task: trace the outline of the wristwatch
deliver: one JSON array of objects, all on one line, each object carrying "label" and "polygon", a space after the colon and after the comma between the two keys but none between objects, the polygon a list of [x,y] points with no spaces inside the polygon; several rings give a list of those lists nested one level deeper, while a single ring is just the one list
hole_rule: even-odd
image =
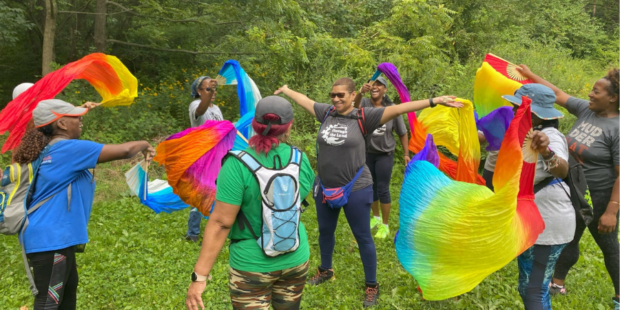
[{"label": "wristwatch", "polygon": [[206,281],[208,277],[206,276],[198,275],[197,273],[193,272],[192,271],[191,278],[192,282],[204,282]]},{"label": "wristwatch", "polygon": [[437,104],[433,102],[433,99],[435,98],[430,98],[429,100],[429,104],[431,108],[435,108],[433,107],[437,106]]}]

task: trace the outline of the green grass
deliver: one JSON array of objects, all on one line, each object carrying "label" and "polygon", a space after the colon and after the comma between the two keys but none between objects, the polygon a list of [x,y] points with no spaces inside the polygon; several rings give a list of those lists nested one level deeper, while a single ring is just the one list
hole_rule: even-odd
[{"label": "green grass", "polygon": [[[168,214],[155,214],[148,208],[141,205],[135,197],[128,197],[123,172],[129,169],[131,162],[98,166],[96,174],[98,182],[97,195],[89,226],[90,241],[84,253],[77,256],[80,283],[78,291],[78,309],[183,309],[186,291],[190,281],[190,275],[199,252],[199,246],[184,241],[188,212],[184,211]],[[416,281],[399,265],[392,241],[398,222],[398,207],[395,205],[391,220],[391,238],[376,241],[378,261],[378,279],[382,289],[378,309],[524,309],[517,291],[518,272],[515,260],[502,269],[491,275],[472,291],[457,298],[439,302],[423,301],[416,289]],[[364,285],[363,271],[356,242],[342,214],[336,236],[334,262],[337,280],[318,287],[306,287],[303,296],[302,309],[361,309]],[[602,254],[587,232],[581,242],[582,256],[568,277],[569,296],[552,297],[553,309],[612,309],[613,287],[605,269]],[[24,305],[31,309],[33,301],[29,291],[21,257],[19,245],[16,236],[0,236],[0,309],[18,309]],[[225,246],[212,272],[213,279],[208,285],[203,297],[207,309],[230,309],[228,290],[228,252]],[[303,214],[303,221],[306,225],[311,249],[310,266],[315,269],[319,262],[318,230],[314,207]],[[398,196],[398,188],[393,185],[393,198]],[[394,182],[402,181],[402,176],[395,175]],[[402,169],[397,168],[395,174],[401,173]]]}]

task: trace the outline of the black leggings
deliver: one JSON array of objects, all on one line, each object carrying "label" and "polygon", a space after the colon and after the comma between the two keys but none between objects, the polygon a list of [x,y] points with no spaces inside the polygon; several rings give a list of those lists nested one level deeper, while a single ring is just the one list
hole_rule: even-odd
[{"label": "black leggings", "polygon": [[[588,228],[595,241],[603,253],[605,265],[608,272],[614,285],[615,295],[619,295],[619,275],[620,271],[619,266],[619,247],[617,226],[613,233],[603,234],[599,234],[598,229],[599,220],[605,211],[611,197],[612,189],[598,191],[591,191],[594,217]],[[561,280],[565,279],[570,268],[578,261],[579,255],[579,242],[586,228],[585,223],[577,216],[577,224],[574,239],[564,249],[556,264],[554,278]]]},{"label": "black leggings", "polygon": [[78,278],[77,267],[75,259],[75,248],[74,246],[65,249],[28,254],[27,256],[33,269],[33,274],[36,287],[39,292],[34,301],[34,310],[72,310],[76,309],[76,296],[78,284]]},{"label": "black leggings", "polygon": [[394,161],[393,151],[389,153],[366,153],[366,163],[371,173],[373,181],[373,202],[378,200],[383,204],[391,203],[390,184]]},{"label": "black leggings", "polygon": [[494,172],[486,169],[484,169],[483,172],[483,177],[486,182],[486,186],[491,190],[494,191],[494,187],[492,182],[494,174]]}]

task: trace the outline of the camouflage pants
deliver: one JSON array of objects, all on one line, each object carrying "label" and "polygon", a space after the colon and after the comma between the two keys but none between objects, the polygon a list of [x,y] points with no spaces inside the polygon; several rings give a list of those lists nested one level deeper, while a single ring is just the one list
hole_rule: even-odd
[{"label": "camouflage pants", "polygon": [[246,272],[237,270],[229,267],[229,287],[232,304],[234,309],[269,309],[270,303],[275,310],[286,309],[299,309],[303,289],[305,285],[308,269],[308,261],[302,264],[291,268],[278,271],[270,272]]}]

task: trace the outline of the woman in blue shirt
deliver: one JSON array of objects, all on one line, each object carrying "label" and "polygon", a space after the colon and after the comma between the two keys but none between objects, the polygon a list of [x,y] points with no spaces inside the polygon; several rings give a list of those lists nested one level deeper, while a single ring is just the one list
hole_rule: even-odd
[{"label": "woman in blue shirt", "polygon": [[[21,164],[27,164],[43,156],[35,184],[35,189],[30,206],[45,201],[41,207],[28,216],[29,223],[20,241],[24,247],[34,273],[34,282],[39,293],[35,296],[34,309],[75,309],[78,278],[75,256],[76,247],[88,242],[87,226],[90,216],[94,197],[95,185],[92,174],[87,170],[95,168],[96,164],[122,159],[129,159],[142,151],[147,161],[151,158],[155,151],[147,141],[137,141],[116,145],[104,145],[90,141],[79,140],[82,128],[82,115],[87,112],[88,108],[77,107],[58,99],[40,101],[33,112],[34,128],[27,132],[15,152],[14,160]],[[49,143],[50,147],[45,154],[40,154]]]}]

